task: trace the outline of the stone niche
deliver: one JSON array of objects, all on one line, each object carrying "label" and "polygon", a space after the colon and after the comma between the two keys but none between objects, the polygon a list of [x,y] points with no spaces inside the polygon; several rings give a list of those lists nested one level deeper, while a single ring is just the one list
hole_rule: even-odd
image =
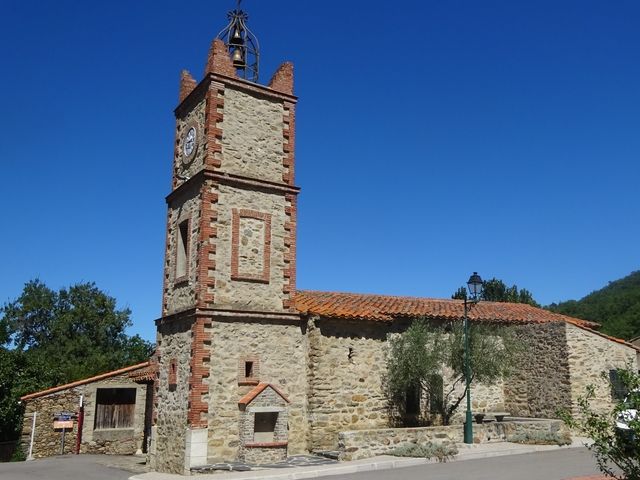
[{"label": "stone niche", "polygon": [[260,465],[285,460],[287,456],[288,434],[288,407],[289,401],[279,388],[269,383],[261,383],[239,400],[240,416],[240,444],[239,460],[249,463]]}]

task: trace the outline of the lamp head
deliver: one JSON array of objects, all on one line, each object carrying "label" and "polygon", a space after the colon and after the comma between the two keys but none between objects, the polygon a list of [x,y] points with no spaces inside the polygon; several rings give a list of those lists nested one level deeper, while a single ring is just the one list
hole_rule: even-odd
[{"label": "lamp head", "polygon": [[476,271],[470,277],[467,283],[468,289],[471,296],[474,300],[478,298],[482,292],[482,288],[483,282],[481,278]]}]

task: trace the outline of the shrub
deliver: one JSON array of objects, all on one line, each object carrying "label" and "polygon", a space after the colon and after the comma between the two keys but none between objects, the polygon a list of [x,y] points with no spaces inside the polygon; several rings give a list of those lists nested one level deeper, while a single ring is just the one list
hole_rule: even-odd
[{"label": "shrub", "polygon": [[[591,403],[595,396],[595,388],[591,386],[587,387],[585,395],[578,398],[578,415],[574,418],[566,411],[561,416],[569,427],[576,429],[594,441],[588,447],[594,454],[600,470],[608,476],[620,480],[640,480],[640,417],[637,413],[640,408],[640,376],[632,368],[617,370],[624,391],[629,392],[627,398],[618,402],[609,412],[602,412],[593,408]],[[621,429],[620,424],[626,424],[626,428]]]},{"label": "shrub", "polygon": [[458,453],[457,447],[454,445],[430,442],[425,444],[420,444],[410,443],[404,444],[389,452],[390,455],[401,457],[411,457],[432,459],[434,458],[439,462],[445,462],[449,460]]},{"label": "shrub", "polygon": [[12,462],[19,462],[26,461],[26,455],[24,451],[23,446],[21,443],[17,443],[19,444],[16,444],[16,448],[10,460]]},{"label": "shrub", "polygon": [[539,431],[537,432],[528,432],[515,434],[507,436],[507,441],[510,442],[523,444],[544,445],[559,445],[557,446],[570,445],[572,442],[572,438],[568,432],[545,432]]}]

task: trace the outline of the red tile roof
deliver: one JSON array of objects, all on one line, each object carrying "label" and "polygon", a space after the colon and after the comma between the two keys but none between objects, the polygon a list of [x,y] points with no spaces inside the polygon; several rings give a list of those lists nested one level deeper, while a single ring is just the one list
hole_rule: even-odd
[{"label": "red tile roof", "polygon": [[68,389],[73,388],[93,382],[102,380],[127,373],[135,373],[136,370],[147,369],[150,367],[151,363],[148,361],[139,364],[112,371],[92,377],[80,380],[41,391],[29,394],[21,397],[22,401],[30,400],[36,398],[59,392]]},{"label": "red tile roof", "polygon": [[[312,314],[335,318],[389,322],[396,318],[424,318],[458,320],[464,318],[464,304],[463,300],[438,299],[367,294],[308,291],[297,291],[294,298],[294,304],[297,310],[304,314]],[[541,323],[562,321],[587,328],[599,328],[597,323],[565,316],[526,304],[491,302],[482,301],[470,308],[469,319],[473,321],[480,321],[506,323]]]},{"label": "red tile roof", "polygon": [[248,393],[239,400],[238,404],[246,406],[250,403],[261,393],[268,387],[272,388],[272,389],[288,403],[290,403],[289,400],[279,388],[272,384],[263,382],[259,384]]}]

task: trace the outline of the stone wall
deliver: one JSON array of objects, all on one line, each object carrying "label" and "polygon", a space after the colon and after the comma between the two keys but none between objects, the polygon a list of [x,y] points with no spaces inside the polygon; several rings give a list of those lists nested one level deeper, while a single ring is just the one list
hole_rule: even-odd
[{"label": "stone wall", "polygon": [[380,428],[388,426],[389,422],[388,402],[384,392],[383,379],[386,372],[386,344],[387,334],[400,328],[374,322],[325,319],[314,318],[308,323],[310,384],[309,401],[312,445],[314,450],[331,450],[337,447],[338,433],[345,430]]},{"label": "stone wall", "polygon": [[[387,371],[388,337],[406,329],[409,323],[402,321],[389,323],[316,318],[309,322],[309,346],[310,394],[309,401],[313,450],[336,449],[338,440],[338,433],[345,430],[380,428],[396,425],[395,410],[388,402],[384,382]],[[494,385],[475,384],[472,388],[472,401],[474,410],[495,411],[504,409],[504,398],[502,381]],[[422,411],[428,411],[426,399],[422,399]],[[458,413],[452,421],[462,421],[462,413]],[[445,389],[450,387],[450,382],[444,385]]]},{"label": "stone wall", "polygon": [[[152,467],[160,472],[183,474],[185,465],[185,450],[186,440],[190,369],[192,338],[191,327],[192,319],[176,320],[158,325],[157,343],[158,363],[158,384],[156,400],[155,456],[150,459]],[[169,386],[169,375],[172,362],[176,365],[177,384]]]},{"label": "stone wall", "polygon": [[588,385],[593,385],[595,389],[595,397],[590,404],[597,411],[603,412],[611,409],[614,404],[608,379],[609,370],[630,366],[637,371],[638,367],[635,349],[572,325],[566,324],[566,332],[571,388],[571,404],[573,413],[577,414],[577,398],[584,395]]},{"label": "stone wall", "polygon": [[74,420],[73,430],[65,432],[65,444],[64,451],[61,450],[61,430],[54,430],[53,423],[55,413],[64,411],[78,413],[80,395],[84,395],[84,388],[81,386],[31,400],[26,402],[21,441],[26,456],[28,452],[32,430],[33,413],[37,411],[33,451],[32,454],[34,458],[43,458],[62,454],[75,453],[76,440],[78,428],[77,420]]},{"label": "stone wall", "polygon": [[211,349],[215,356],[211,363],[209,423],[209,456],[211,460],[231,460],[239,457],[240,445],[241,411],[237,402],[256,386],[241,384],[238,373],[240,363],[247,357],[260,361],[257,381],[276,384],[291,402],[288,406],[288,446],[290,455],[309,452],[307,400],[307,340],[299,323],[281,323],[274,321],[261,321],[223,320],[213,320],[211,332]]},{"label": "stone wall", "polygon": [[[198,263],[198,238],[201,206],[202,202],[197,186],[193,186],[174,201],[168,215],[167,251],[165,262],[165,290],[163,310],[164,317],[194,307],[196,302],[196,283]],[[179,224],[185,220],[189,220],[189,231],[187,253],[187,276],[180,279],[176,279],[176,253],[178,246]]]},{"label": "stone wall", "polygon": [[[259,311],[282,311],[284,298],[285,243],[286,204],[284,195],[266,193],[262,191],[242,189],[224,185],[219,185],[216,258],[215,307]],[[247,243],[233,252],[233,229],[234,211],[251,211],[269,216],[270,229],[269,244],[258,249],[263,252],[266,247],[269,253],[268,257],[261,261],[260,270],[268,269],[268,278],[264,281],[234,280],[232,276],[233,254],[237,255],[252,242],[263,241],[266,228],[264,222],[245,223],[237,241]],[[244,259],[238,259],[237,263],[242,266]]]},{"label": "stone wall", "polygon": [[[419,444],[425,444],[430,442],[446,444],[463,443],[464,437],[462,425],[413,428],[392,428],[339,432],[339,458],[343,461],[348,461],[386,454],[404,444],[410,443]],[[505,442],[513,435],[526,434],[534,434],[538,432],[563,433],[569,433],[563,422],[558,420],[539,420],[537,421],[502,422],[485,423],[481,425],[474,423],[474,443]]]},{"label": "stone wall", "polygon": [[[37,411],[33,453],[34,458],[41,458],[61,454],[61,431],[53,428],[54,415],[59,412],[72,412],[78,415],[80,396],[84,397],[84,420],[80,453],[103,454],[133,454],[144,449],[145,433],[145,414],[147,385],[134,383],[126,374],[78,386],[26,401],[21,441],[27,455],[32,429],[33,414]],[[136,399],[133,428],[95,430],[94,418],[96,406],[96,393],[99,388],[136,388]],[[75,453],[79,419],[75,418],[72,430],[65,431],[65,440],[64,453]]]},{"label": "stone wall", "polygon": [[512,327],[516,337],[522,344],[523,350],[504,386],[506,411],[516,416],[547,418],[556,418],[558,410],[569,406],[571,402],[569,370],[566,335],[566,324],[560,322],[552,323],[534,324]]},{"label": "stone wall", "polygon": [[[84,397],[85,415],[81,449],[81,453],[103,453],[125,455],[140,452],[144,449],[145,431],[146,396],[147,388],[153,387],[142,384],[136,384],[124,376],[117,376],[99,382],[87,384],[84,388],[85,398]],[[136,388],[134,423],[133,428],[123,429],[95,429],[96,394],[99,388]]]},{"label": "stone wall", "polygon": [[285,154],[283,149],[284,111],[282,101],[261,98],[255,94],[246,93],[226,86],[224,97],[224,120],[222,124],[222,139],[223,153],[222,170],[229,173],[281,183],[285,172],[284,163]]}]

